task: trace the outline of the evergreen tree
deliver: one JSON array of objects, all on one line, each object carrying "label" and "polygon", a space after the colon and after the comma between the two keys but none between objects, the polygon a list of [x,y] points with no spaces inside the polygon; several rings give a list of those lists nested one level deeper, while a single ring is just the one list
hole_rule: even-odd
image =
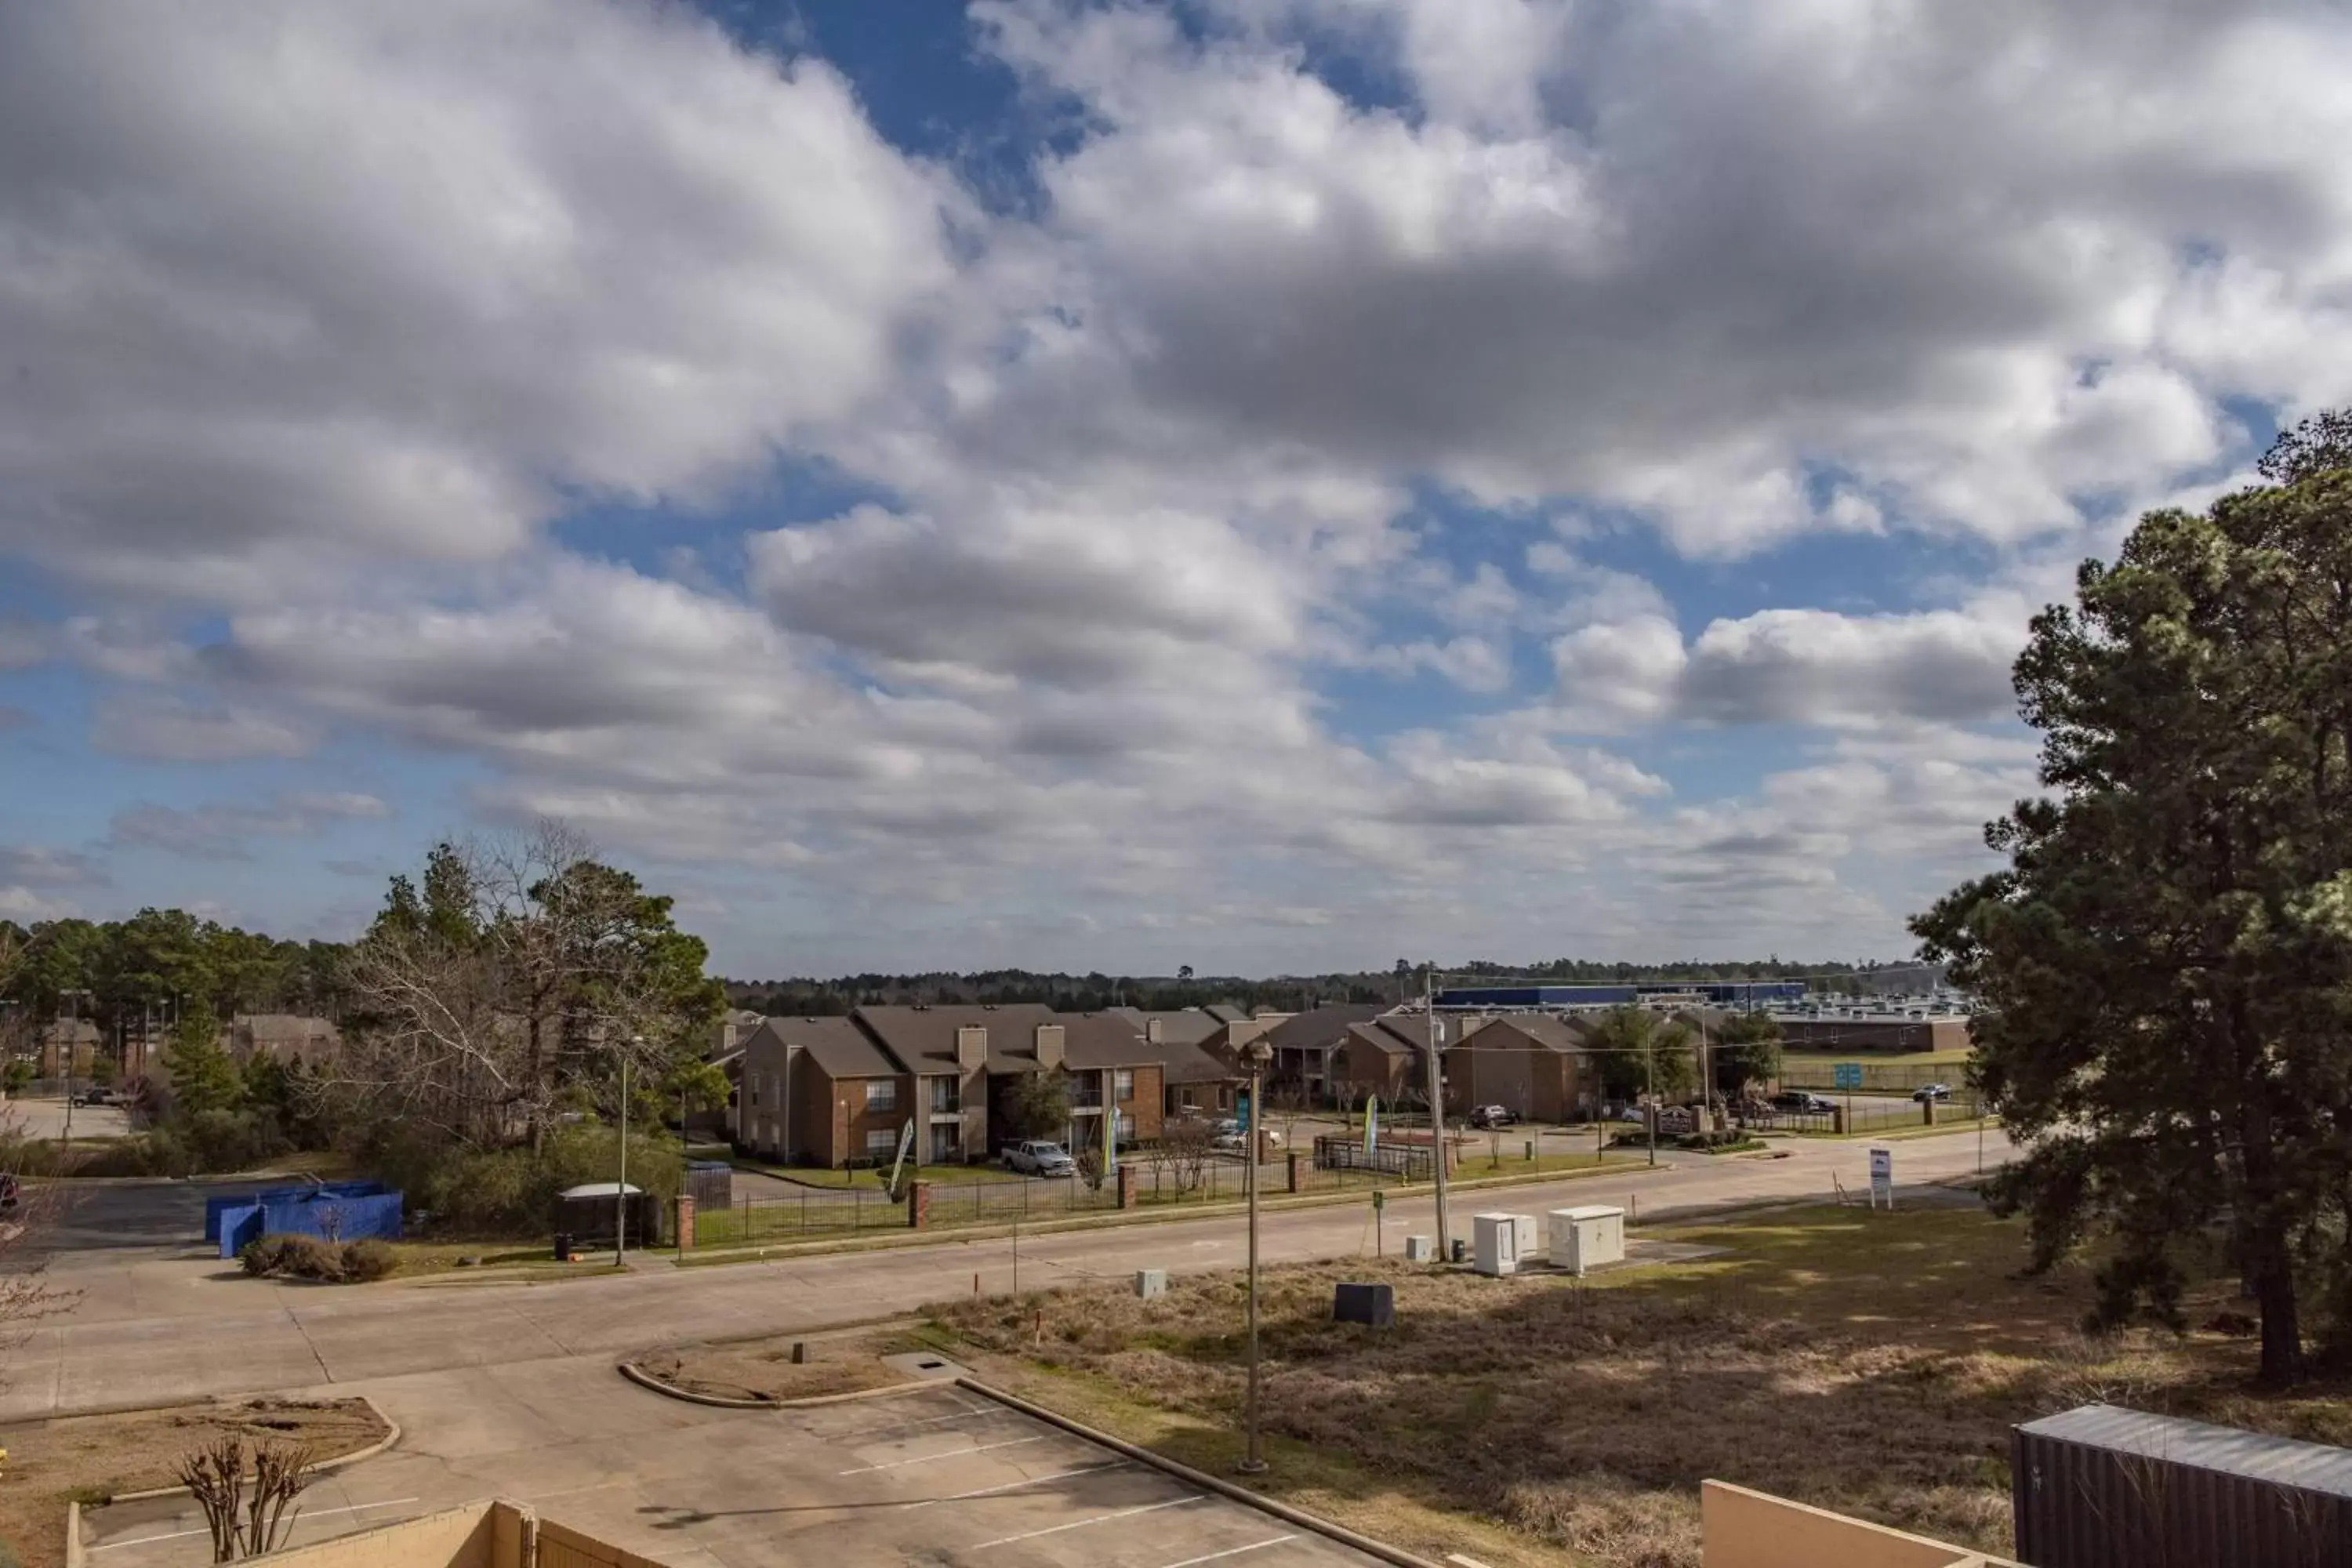
[{"label": "evergreen tree", "polygon": [[2108,1238],[2097,1317],[2111,1324],[2141,1310],[2177,1324],[2188,1253],[2219,1221],[2230,1259],[2260,1308],[2262,1375],[2284,1383],[2303,1373],[2308,1281],[2339,1334],[2352,1318],[2352,477],[2340,414],[2289,433],[2264,467],[2284,483],[2226,497],[2202,515],[2166,510],[2142,518],[2114,565],[2084,564],[2075,604],[2038,616],[2015,673],[2023,717],[2044,733],[2040,775],[2051,796],[2021,803],[1987,834],[2010,866],[1951,893],[1913,928],[1983,1005],[1974,1020],[1979,1085],[2028,1152],[1994,1184],[1997,1208],[2028,1215],[2039,1266],[2095,1235]]}]

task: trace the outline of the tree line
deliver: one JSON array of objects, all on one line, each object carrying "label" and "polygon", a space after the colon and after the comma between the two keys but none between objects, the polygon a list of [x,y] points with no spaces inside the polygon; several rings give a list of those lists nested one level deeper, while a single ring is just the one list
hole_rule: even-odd
[{"label": "tree line", "polygon": [[[872,972],[836,977],[724,981],[730,1005],[773,1016],[840,1016],[863,1005],[1045,1005],[1061,1011],[1089,1012],[1123,1005],[1158,1012],[1226,1003],[1255,1011],[1300,1012],[1323,1004],[1396,1004],[1419,996],[1424,965],[1401,958],[1391,968],[1297,976],[1196,975],[1188,965],[1171,977],[1007,970],[892,973]],[[1942,976],[1940,966],[1919,963],[1806,963],[1774,959],[1645,964],[1562,958],[1529,966],[1510,966],[1482,959],[1438,971],[1449,984],[1509,978],[1559,984],[1643,984],[1727,983],[1806,977],[1811,989],[1858,994],[1890,985],[1926,990]]]}]

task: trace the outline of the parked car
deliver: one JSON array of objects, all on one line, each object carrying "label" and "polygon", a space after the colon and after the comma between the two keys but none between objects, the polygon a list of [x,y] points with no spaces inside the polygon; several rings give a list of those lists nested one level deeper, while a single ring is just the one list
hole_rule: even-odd
[{"label": "parked car", "polygon": [[111,1106],[117,1102],[117,1097],[111,1088],[97,1087],[89,1089],[77,1098],[77,1103],[86,1107]]},{"label": "parked car", "polygon": [[1482,1130],[1504,1129],[1516,1125],[1518,1119],[1507,1107],[1497,1104],[1477,1106],[1469,1112],[1468,1122],[1471,1127]]},{"label": "parked car", "polygon": [[1618,1120],[1629,1123],[1641,1124],[1645,1121],[1644,1114],[1641,1107],[1634,1105],[1628,1105],[1620,1111]]},{"label": "parked car", "polygon": [[1948,1086],[1941,1083],[1930,1083],[1914,1091],[1912,1098],[1916,1102],[1948,1101],[1952,1098],[1952,1092]]},{"label": "parked car", "polygon": [[1049,1141],[1031,1140],[1010,1144],[1003,1152],[1003,1161],[1007,1169],[1019,1173],[1049,1177],[1066,1177],[1076,1173],[1076,1163],[1067,1152],[1057,1143]]},{"label": "parked car", "polygon": [[1769,1103],[1774,1110],[1800,1114],[1831,1114],[1836,1107],[1832,1101],[1820,1095],[1801,1090],[1789,1090],[1771,1096]]}]

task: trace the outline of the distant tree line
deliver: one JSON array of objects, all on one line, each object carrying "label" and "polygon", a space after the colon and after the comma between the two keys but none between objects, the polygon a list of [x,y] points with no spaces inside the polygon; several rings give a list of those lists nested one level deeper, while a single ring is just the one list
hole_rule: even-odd
[{"label": "distant tree line", "polygon": [[[772,1016],[838,1016],[861,1005],[1041,1004],[1064,1011],[1087,1012],[1120,1005],[1163,1011],[1226,1002],[1251,1009],[1294,1012],[1327,1003],[1401,1003],[1421,994],[1423,964],[1402,959],[1389,969],[1270,977],[1197,976],[1187,967],[1172,977],[1013,970],[898,973],[867,973],[826,979],[728,980],[724,984],[731,1005]],[[1644,964],[1564,959],[1517,967],[1482,959],[1439,968],[1444,984],[1475,983],[1485,976],[1521,978],[1560,984],[1653,984],[1764,981],[1807,975],[1812,990],[1856,994],[1885,988],[1925,990],[1942,978],[1940,965],[1804,963],[1771,959]]]}]

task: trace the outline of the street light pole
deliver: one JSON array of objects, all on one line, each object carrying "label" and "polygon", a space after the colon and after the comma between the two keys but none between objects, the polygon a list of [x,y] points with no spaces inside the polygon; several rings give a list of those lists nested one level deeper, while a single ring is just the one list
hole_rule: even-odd
[{"label": "street light pole", "polygon": [[628,1083],[630,1058],[635,1048],[643,1045],[642,1037],[632,1037],[629,1050],[624,1052],[620,1073],[619,1151],[619,1180],[616,1191],[616,1234],[615,1268],[625,1267],[627,1198],[626,1170],[627,1166]]},{"label": "street light pole", "polygon": [[1434,1008],[1433,968],[1424,966],[1424,1006],[1427,1045],[1426,1089],[1431,1106],[1436,1237],[1440,1262],[1451,1262],[1447,1170],[1443,1100],[1443,1081],[1439,1053],[1444,1033]]},{"label": "street light pole", "polygon": [[1260,1419],[1260,1366],[1258,1304],[1260,1156],[1263,1149],[1263,1068],[1271,1049],[1261,1038],[1244,1047],[1251,1068],[1249,1122],[1245,1129],[1247,1234],[1245,1453],[1237,1468],[1244,1475],[1263,1474],[1268,1468],[1262,1452]]}]

